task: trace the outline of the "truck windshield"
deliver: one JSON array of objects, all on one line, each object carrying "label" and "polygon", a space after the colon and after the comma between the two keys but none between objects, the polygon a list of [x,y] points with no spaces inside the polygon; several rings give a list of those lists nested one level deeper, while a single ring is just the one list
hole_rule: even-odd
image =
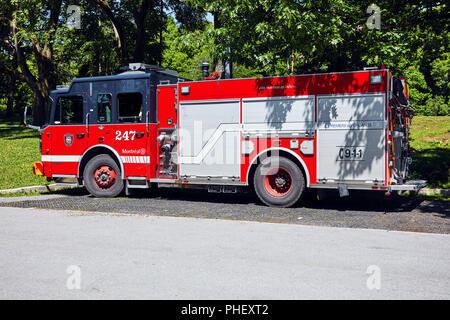
[{"label": "truck windshield", "polygon": [[118,118],[119,122],[142,122],[143,104],[142,95],[139,91],[135,93],[122,93],[118,94]]}]

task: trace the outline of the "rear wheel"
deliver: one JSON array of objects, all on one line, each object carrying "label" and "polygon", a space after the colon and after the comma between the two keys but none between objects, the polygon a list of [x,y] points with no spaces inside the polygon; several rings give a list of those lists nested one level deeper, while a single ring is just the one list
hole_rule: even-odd
[{"label": "rear wheel", "polygon": [[124,187],[124,183],[121,177],[121,172],[119,167],[113,159],[108,155],[102,154],[90,159],[84,170],[83,177],[86,188],[91,194],[97,197],[114,197],[121,193]]},{"label": "rear wheel", "polygon": [[254,179],[254,187],[257,194],[261,201],[267,205],[277,207],[288,207],[292,206],[299,201],[304,192],[305,186],[305,180],[302,172],[298,166],[292,161],[286,158],[280,157],[273,157],[271,158],[267,158],[259,164],[255,172]]}]

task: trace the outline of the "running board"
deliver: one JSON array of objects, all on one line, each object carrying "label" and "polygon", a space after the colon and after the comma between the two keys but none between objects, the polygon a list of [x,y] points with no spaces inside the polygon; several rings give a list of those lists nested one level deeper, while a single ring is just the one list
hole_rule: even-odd
[{"label": "running board", "polygon": [[426,180],[410,180],[405,183],[406,184],[397,185],[393,185],[389,186],[389,190],[394,191],[417,191],[426,186],[427,182]]},{"label": "running board", "polygon": [[56,177],[54,174],[54,181],[57,185],[66,186],[79,186],[77,178],[74,176],[60,177]]},{"label": "running board", "polygon": [[126,181],[126,188],[127,188],[146,189],[150,187],[150,186],[147,180],[143,179],[130,179],[129,177]]}]

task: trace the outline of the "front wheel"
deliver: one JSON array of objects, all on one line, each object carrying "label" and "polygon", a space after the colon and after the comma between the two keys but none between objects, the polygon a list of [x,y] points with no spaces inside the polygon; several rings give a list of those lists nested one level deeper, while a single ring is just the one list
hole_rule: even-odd
[{"label": "front wheel", "polygon": [[268,206],[281,207],[291,207],[299,201],[304,192],[305,186],[305,180],[302,172],[298,166],[292,161],[286,158],[280,157],[271,157],[263,160],[256,169],[254,177],[254,188],[260,200]]},{"label": "front wheel", "polygon": [[119,167],[113,159],[108,155],[102,154],[90,159],[84,170],[83,177],[85,186],[89,193],[97,197],[114,197],[120,194],[124,188],[124,183],[121,177],[121,172]]}]

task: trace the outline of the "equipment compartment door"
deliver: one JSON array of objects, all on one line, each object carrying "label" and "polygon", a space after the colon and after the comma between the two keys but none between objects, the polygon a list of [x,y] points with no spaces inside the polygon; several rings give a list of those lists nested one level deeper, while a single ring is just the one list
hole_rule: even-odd
[{"label": "equipment compartment door", "polygon": [[180,102],[180,111],[179,120],[180,128],[179,132],[180,146],[180,155],[179,159],[180,169],[180,176],[187,176],[219,178],[228,177],[240,178],[240,99],[234,100]]},{"label": "equipment compartment door", "polygon": [[353,181],[363,182],[370,181],[384,182],[385,178],[385,94],[369,94],[334,95],[318,96],[317,105],[318,128],[317,133],[317,165],[318,171],[317,176],[318,180]]}]

